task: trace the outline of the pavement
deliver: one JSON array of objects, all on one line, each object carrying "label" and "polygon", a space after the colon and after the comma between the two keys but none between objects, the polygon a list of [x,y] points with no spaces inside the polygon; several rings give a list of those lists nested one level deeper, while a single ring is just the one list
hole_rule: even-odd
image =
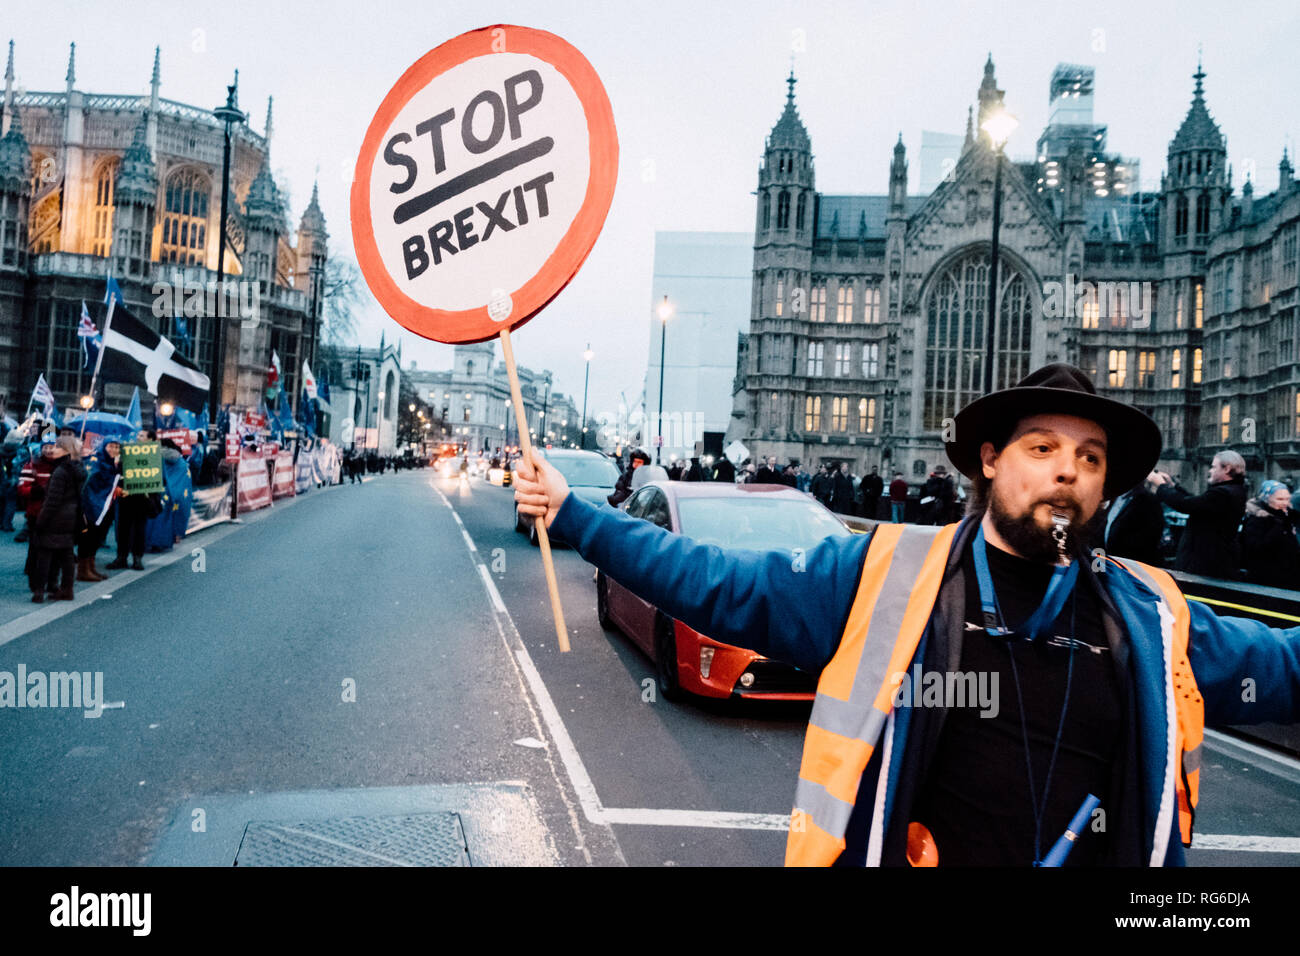
[{"label": "pavement", "polygon": [[[101,673],[103,713],[93,719],[69,707],[0,710],[0,864],[363,865],[780,865],[809,707],[663,700],[653,694],[653,666],[625,637],[598,626],[591,567],[569,549],[553,552],[572,651],[559,653],[538,550],[513,530],[512,492],[478,480],[438,479],[425,469],[324,489],[199,533],[168,555],[146,557],[146,569],[78,590],[77,602],[33,606],[0,624],[0,671]],[[1193,865],[1300,865],[1300,764],[1240,741],[1209,735],[1192,861]]]}]

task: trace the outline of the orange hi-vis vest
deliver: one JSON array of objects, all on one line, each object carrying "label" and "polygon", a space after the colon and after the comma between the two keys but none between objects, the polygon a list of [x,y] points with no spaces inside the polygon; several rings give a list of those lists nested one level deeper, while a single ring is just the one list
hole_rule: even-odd
[{"label": "orange hi-vis vest", "polygon": [[[901,524],[879,524],[872,533],[856,595],[838,649],[821,674],[805,741],[785,860],[787,866],[830,866],[846,848],[845,835],[865,769],[884,733],[884,741],[867,851],[867,865],[880,865],[884,828],[884,808],[891,756],[894,698],[910,667],[935,605],[958,524],[938,528]],[[1187,656],[1191,617],[1185,600],[1170,574],[1135,561],[1107,558],[1113,565],[1137,578],[1155,596],[1163,636],[1167,722],[1169,736],[1164,793],[1176,793],[1181,841],[1190,846],[1193,816],[1198,796],[1200,752],[1204,725],[1204,708]]]}]

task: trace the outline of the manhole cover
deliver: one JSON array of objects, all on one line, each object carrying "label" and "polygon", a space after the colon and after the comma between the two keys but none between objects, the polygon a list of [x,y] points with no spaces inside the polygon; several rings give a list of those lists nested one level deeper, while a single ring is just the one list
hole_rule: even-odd
[{"label": "manhole cover", "polygon": [[459,813],[440,812],[390,816],[363,816],[294,822],[272,821],[252,821],[247,825],[235,859],[235,866],[297,867],[306,866],[401,866],[450,867],[471,865]]}]

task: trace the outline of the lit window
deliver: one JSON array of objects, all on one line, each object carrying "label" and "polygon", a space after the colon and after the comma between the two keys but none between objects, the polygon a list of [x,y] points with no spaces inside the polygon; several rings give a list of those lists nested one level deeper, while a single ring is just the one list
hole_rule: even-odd
[{"label": "lit window", "polygon": [[866,433],[874,433],[876,410],[876,399],[861,398],[859,402],[858,410],[859,416],[859,431]]},{"label": "lit window", "polygon": [[879,287],[874,285],[867,285],[864,290],[864,321],[868,324],[878,323],[880,319],[880,313],[881,291]]},{"label": "lit window", "polygon": [[211,186],[206,176],[194,169],[182,169],[171,175],[166,184],[160,253],[160,261],[192,265],[206,265],[206,229],[208,218],[208,202]]},{"label": "lit window", "polygon": [[1138,386],[1142,388],[1155,388],[1155,377],[1156,353],[1152,351],[1141,351],[1139,355],[1139,379]]},{"label": "lit window", "polygon": [[1122,350],[1109,350],[1109,386],[1113,388],[1121,388],[1125,387],[1127,357],[1127,352]]},{"label": "lit window", "polygon": [[101,165],[96,181],[95,203],[92,212],[92,226],[93,232],[91,254],[103,257],[108,256],[111,246],[111,239],[114,202],[114,183],[119,163],[113,160]]},{"label": "lit window", "polygon": [[1203,284],[1197,283],[1194,290],[1195,311],[1194,312],[1194,327],[1199,329],[1203,327],[1203,313],[1204,307]]},{"label": "lit window", "polygon": [[1174,349],[1172,353],[1171,364],[1171,388],[1176,389],[1181,388],[1181,349]]},{"label": "lit window", "polygon": [[840,284],[838,290],[836,323],[848,323],[852,322],[853,290],[852,285]]},{"label": "lit window", "polygon": [[820,429],[821,406],[821,398],[810,396],[806,398],[805,409],[805,431],[816,431]]},{"label": "lit window", "polygon": [[1228,442],[1230,434],[1231,413],[1229,404],[1224,404],[1221,409],[1220,422],[1220,441],[1224,443]]},{"label": "lit window", "polygon": [[848,398],[837,397],[832,400],[832,430],[842,432],[847,430],[848,406]]},{"label": "lit window", "polygon": [[1175,311],[1175,316],[1176,328],[1183,329],[1185,305],[1185,297],[1184,290],[1180,287],[1177,291],[1175,299],[1176,304]]},{"label": "lit window", "polygon": [[813,286],[811,293],[811,305],[810,320],[816,322],[824,322],[825,318],[827,291],[824,282]]},{"label": "lit window", "polygon": [[1192,384],[1200,384],[1202,377],[1202,349],[1196,348],[1193,353]]}]

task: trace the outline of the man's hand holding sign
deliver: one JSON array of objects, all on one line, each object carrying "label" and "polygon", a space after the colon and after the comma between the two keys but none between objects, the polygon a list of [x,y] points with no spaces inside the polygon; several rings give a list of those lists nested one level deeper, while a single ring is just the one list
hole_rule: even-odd
[{"label": "man's hand holding sign", "polygon": [[[500,337],[517,421],[527,422],[509,332],[534,316],[569,283],[593,247],[611,204],[617,172],[618,146],[610,104],[596,73],[578,51],[554,35],[522,27],[494,26],[464,34],[430,51],[404,73],[380,106],[367,131],[358,160],[351,196],[351,214],[358,261],[371,289],[389,314],[410,331],[446,344],[470,343]],[[561,649],[569,648],[544,521],[537,529]],[[519,430],[525,462],[533,461],[534,450],[526,427]]]}]

